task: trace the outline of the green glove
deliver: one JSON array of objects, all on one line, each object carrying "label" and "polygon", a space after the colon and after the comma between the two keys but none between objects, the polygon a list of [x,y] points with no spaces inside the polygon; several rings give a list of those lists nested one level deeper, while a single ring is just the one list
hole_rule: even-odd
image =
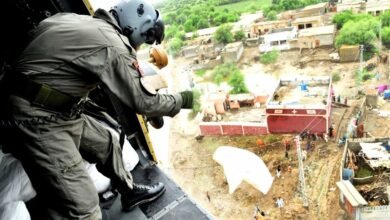
[{"label": "green glove", "polygon": [[182,101],[182,105],[181,107],[185,109],[192,109],[193,105],[193,92],[191,91],[182,91],[184,92],[180,92],[180,94],[182,98],[183,102]]}]

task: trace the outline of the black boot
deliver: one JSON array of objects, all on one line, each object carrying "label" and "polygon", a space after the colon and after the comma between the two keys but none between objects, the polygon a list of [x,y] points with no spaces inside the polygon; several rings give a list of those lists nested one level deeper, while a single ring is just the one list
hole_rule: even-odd
[{"label": "black boot", "polygon": [[138,205],[150,202],[156,199],[162,195],[165,191],[165,187],[163,183],[159,182],[152,185],[133,184],[133,189],[130,191],[121,195],[121,199],[122,207],[123,211],[129,211]]}]

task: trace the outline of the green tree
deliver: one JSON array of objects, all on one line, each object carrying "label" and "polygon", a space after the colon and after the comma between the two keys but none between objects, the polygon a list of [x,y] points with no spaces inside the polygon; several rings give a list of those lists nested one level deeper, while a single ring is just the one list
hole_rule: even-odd
[{"label": "green tree", "polygon": [[189,19],[184,23],[184,31],[187,32],[191,32],[195,30],[195,28],[192,23],[193,23],[193,20]]},{"label": "green tree", "polygon": [[273,50],[268,52],[267,52],[261,55],[260,60],[261,63],[266,64],[271,64],[276,62],[279,56],[279,51],[275,50]]},{"label": "green tree", "polygon": [[199,19],[196,25],[197,27],[197,29],[202,29],[207,28],[209,27],[209,23],[207,19],[206,18],[202,18],[200,19]]},{"label": "green tree", "polygon": [[233,71],[237,71],[238,69],[234,64],[230,63],[227,63],[220,65],[215,68],[212,74],[213,81],[217,84],[219,85],[221,82],[226,81],[227,81],[230,75]]},{"label": "green tree", "polygon": [[217,26],[222,24],[227,23],[228,19],[228,15],[226,14],[220,14],[215,18],[214,19],[215,26],[216,24]]},{"label": "green tree", "polygon": [[354,16],[351,10],[347,10],[336,14],[332,19],[332,22],[335,23],[338,29],[342,28],[343,25],[347,22],[353,19]]},{"label": "green tree", "polygon": [[176,57],[179,53],[183,45],[183,41],[179,38],[175,38],[177,37],[170,39],[168,42],[168,51],[172,56]]},{"label": "green tree", "polygon": [[350,21],[344,24],[338,35],[336,39],[336,46],[339,47],[343,44],[351,45],[362,44],[368,47],[373,47],[373,41],[375,40],[378,33],[378,28],[380,24],[378,20],[374,18],[369,19],[363,19],[356,21]]},{"label": "green tree", "polygon": [[247,93],[248,91],[247,87],[246,87],[244,75],[238,70],[234,70],[236,71],[233,71],[229,78],[228,83],[232,88],[233,89],[229,92],[232,94]]},{"label": "green tree", "polygon": [[192,90],[193,94],[193,105],[192,110],[193,114],[195,114],[201,111],[201,103],[200,101],[201,97],[201,93],[198,89],[194,89]]},{"label": "green tree", "polygon": [[242,29],[234,33],[234,39],[237,41],[244,40],[245,38],[245,34],[243,30]]},{"label": "green tree", "polygon": [[266,16],[266,18],[268,21],[272,21],[277,19],[277,12],[273,10],[272,10],[268,12]]},{"label": "green tree", "polygon": [[238,20],[238,16],[235,14],[232,13],[228,14],[227,18],[227,22],[236,22]]},{"label": "green tree", "polygon": [[224,24],[226,25],[221,25],[216,31],[214,34],[214,38],[215,38],[217,42],[224,43],[226,44],[227,43],[233,42],[234,38],[233,37],[232,30],[232,26],[228,25]]},{"label": "green tree", "polygon": [[175,37],[180,39],[184,41],[185,39],[185,32],[183,30],[179,30],[179,32],[178,30],[174,36]]},{"label": "green tree", "polygon": [[300,0],[280,0],[279,5],[281,5],[281,6],[284,10],[288,10],[300,8],[304,6],[303,2]]},{"label": "green tree", "polygon": [[382,27],[383,26],[385,27],[390,26],[390,11],[386,11],[382,14],[381,14],[380,18],[382,23]]},{"label": "green tree", "polygon": [[165,32],[165,37],[166,39],[170,39],[174,37],[175,37],[176,33],[180,32],[179,31],[179,27],[175,25],[171,25],[168,27],[167,28]]},{"label": "green tree", "polygon": [[384,27],[383,29],[382,27],[382,31],[381,35],[382,39],[382,43],[386,45],[387,46],[389,46],[390,44],[390,27]]},{"label": "green tree", "polygon": [[176,20],[176,14],[174,13],[170,13],[166,15],[165,15],[164,19],[164,23],[168,25],[170,25],[174,24],[174,23]]}]

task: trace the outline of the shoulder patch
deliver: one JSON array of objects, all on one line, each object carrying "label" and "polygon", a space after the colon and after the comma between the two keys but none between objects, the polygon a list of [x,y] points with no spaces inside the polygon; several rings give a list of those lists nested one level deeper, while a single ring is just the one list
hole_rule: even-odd
[{"label": "shoulder patch", "polygon": [[139,63],[137,62],[139,61],[133,61],[133,63],[132,64],[137,71],[140,77],[143,77],[144,75],[144,74],[141,68],[140,67]]}]

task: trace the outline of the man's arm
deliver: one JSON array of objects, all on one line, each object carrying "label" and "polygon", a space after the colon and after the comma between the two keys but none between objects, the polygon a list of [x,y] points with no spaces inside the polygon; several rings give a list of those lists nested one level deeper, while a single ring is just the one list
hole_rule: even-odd
[{"label": "man's arm", "polygon": [[112,93],[120,99],[126,105],[138,113],[147,116],[170,116],[172,117],[178,113],[182,107],[183,101],[182,96],[179,94],[168,95],[162,94],[151,94],[143,87],[140,81],[141,75],[136,68],[136,59],[129,54],[120,54],[116,55],[114,50],[113,52],[115,57],[106,65],[105,70],[99,77]]}]

